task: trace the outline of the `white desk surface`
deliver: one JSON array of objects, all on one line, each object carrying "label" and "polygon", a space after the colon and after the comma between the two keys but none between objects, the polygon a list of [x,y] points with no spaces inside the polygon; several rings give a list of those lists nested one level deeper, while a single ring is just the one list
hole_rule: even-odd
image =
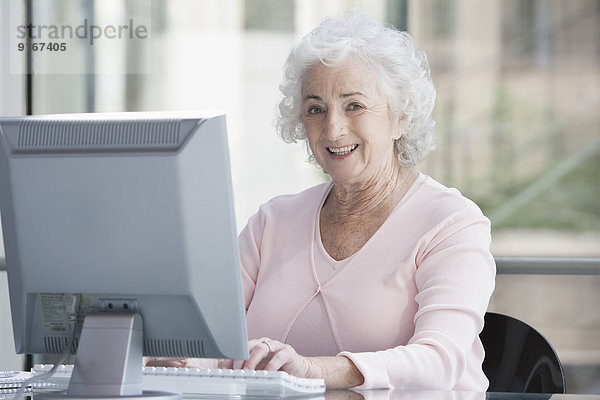
[{"label": "white desk surface", "polygon": [[[560,394],[541,394],[519,393],[484,393],[470,392],[436,391],[370,390],[366,391],[338,390],[332,390],[320,395],[292,398],[295,400],[303,399],[308,400],[420,400],[600,400],[600,395]],[[227,397],[211,395],[184,395],[183,400],[210,399],[227,399]],[[232,399],[263,399],[265,398],[250,396],[233,396]],[[7,393],[3,395],[0,390],[0,400],[6,400],[13,399],[12,395]],[[37,397],[33,394],[33,400]],[[266,399],[273,399],[271,396]]]},{"label": "white desk surface", "polygon": [[[329,391],[319,396],[301,397],[295,399],[326,400],[600,400],[600,395],[558,394],[540,394],[518,393],[487,393],[465,392],[439,391],[433,391],[371,390],[358,392],[350,390],[337,390]],[[199,396],[184,396],[184,399],[215,399],[215,397]],[[241,397],[244,399],[261,399],[258,397]]]}]

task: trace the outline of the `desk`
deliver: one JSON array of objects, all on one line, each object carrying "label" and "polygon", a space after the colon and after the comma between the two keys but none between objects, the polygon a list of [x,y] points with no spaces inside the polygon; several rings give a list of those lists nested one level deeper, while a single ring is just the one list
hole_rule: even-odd
[{"label": "desk", "polygon": [[[299,398],[309,400],[600,400],[600,395],[557,394],[506,393],[489,393],[438,391],[431,391],[369,390],[360,392],[348,390],[334,390],[332,391],[327,391],[324,395]],[[185,396],[184,400],[209,399],[215,399],[215,397],[199,396]],[[254,397],[243,397],[243,399],[261,399]]]},{"label": "desk", "polygon": [[[343,396],[338,399],[359,400],[457,400],[554,400],[600,400],[600,395],[576,395],[554,394],[511,393],[491,393],[439,391],[401,391],[397,390],[391,391],[373,391],[361,392],[359,397]],[[339,398],[334,395],[330,398],[328,393],[326,393],[326,399],[334,400]]]},{"label": "desk", "polygon": [[[558,394],[505,393],[486,393],[468,392],[434,391],[368,390],[364,391],[341,390],[326,391],[323,395],[295,398],[297,400],[303,399],[304,400],[600,400],[600,395]],[[225,399],[221,396],[186,395],[183,400],[218,399]],[[265,398],[244,396],[242,397],[235,396],[231,399],[239,399],[256,400]],[[12,400],[12,396],[0,393],[0,400]],[[34,393],[33,400],[37,399]],[[23,396],[23,400],[28,399]]]}]

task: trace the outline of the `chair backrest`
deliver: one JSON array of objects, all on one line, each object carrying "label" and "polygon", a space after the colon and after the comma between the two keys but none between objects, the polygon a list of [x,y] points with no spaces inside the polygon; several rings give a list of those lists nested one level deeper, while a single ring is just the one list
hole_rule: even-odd
[{"label": "chair backrest", "polygon": [[509,316],[488,312],[485,316],[485,325],[480,335],[485,351],[485,358],[483,364],[483,370],[490,383],[489,392],[519,392],[542,393],[565,393],[565,383],[564,372],[560,361],[556,353],[550,344],[540,333],[524,322]]}]

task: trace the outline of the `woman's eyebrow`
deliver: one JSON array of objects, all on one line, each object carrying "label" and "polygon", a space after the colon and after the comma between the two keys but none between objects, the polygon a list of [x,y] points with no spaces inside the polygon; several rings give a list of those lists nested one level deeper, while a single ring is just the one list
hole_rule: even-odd
[{"label": "woman's eyebrow", "polygon": [[356,91],[356,92],[343,93],[341,94],[340,95],[341,98],[346,98],[351,97],[356,95],[364,97],[367,97],[361,92]]},{"label": "woman's eyebrow", "polygon": [[[346,98],[354,96],[359,96],[366,97],[366,95],[361,92],[355,91],[356,92],[343,93],[338,96],[341,98]],[[308,95],[304,97],[304,100],[309,100],[313,99],[318,101],[322,101],[321,97],[317,95]]]},{"label": "woman's eyebrow", "polygon": [[320,96],[316,95],[308,95],[304,97],[304,100],[309,100],[313,99],[318,101],[322,101],[322,98]]}]

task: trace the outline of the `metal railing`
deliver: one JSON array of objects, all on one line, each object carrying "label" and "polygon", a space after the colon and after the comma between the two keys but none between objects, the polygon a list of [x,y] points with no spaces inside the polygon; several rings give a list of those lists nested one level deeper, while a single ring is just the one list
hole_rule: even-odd
[{"label": "metal railing", "polygon": [[497,274],[528,274],[551,275],[600,275],[600,258],[526,258],[496,257]]}]

